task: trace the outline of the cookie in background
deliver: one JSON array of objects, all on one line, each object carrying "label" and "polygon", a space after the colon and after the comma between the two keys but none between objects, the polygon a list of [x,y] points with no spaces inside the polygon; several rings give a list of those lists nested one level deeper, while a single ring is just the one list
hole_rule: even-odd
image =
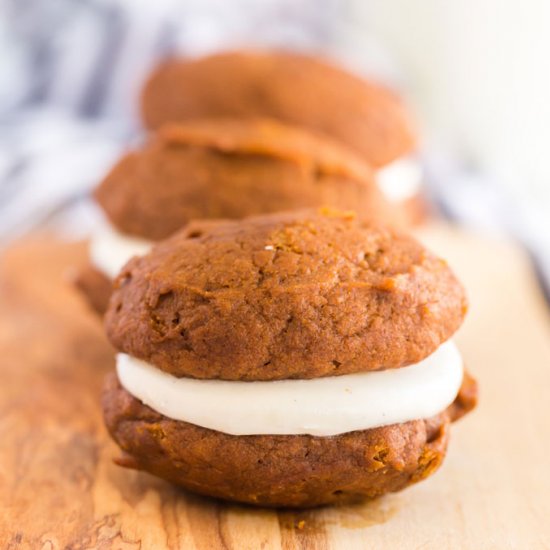
[{"label": "cookie in background", "polygon": [[404,223],[400,211],[390,203],[376,185],[373,171],[363,159],[343,145],[315,132],[266,119],[212,119],[165,125],[151,134],[143,146],[126,154],[114,167],[95,191],[95,197],[108,221],[90,240],[90,265],[81,270],[76,282],[95,310],[101,313],[105,310],[111,290],[111,281],[131,256],[146,253],[155,242],[167,237],[194,219],[238,219],[251,215],[301,208],[326,206],[356,211],[361,218],[369,218],[398,225]]},{"label": "cookie in background", "polygon": [[171,58],[161,62],[148,79],[142,93],[142,114],[144,125],[151,130],[167,122],[183,121],[207,117],[268,117],[320,132],[343,143],[360,155],[377,171],[377,181],[389,200],[400,207],[411,223],[421,221],[428,213],[427,203],[422,196],[423,171],[418,158],[418,139],[413,118],[403,101],[395,93],[379,83],[358,76],[326,60],[301,53],[280,51],[227,51],[199,58]]}]

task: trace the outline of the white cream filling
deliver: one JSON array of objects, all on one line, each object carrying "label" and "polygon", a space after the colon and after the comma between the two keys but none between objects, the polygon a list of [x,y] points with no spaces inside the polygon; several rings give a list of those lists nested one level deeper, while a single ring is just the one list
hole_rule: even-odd
[{"label": "white cream filling", "polygon": [[376,173],[376,181],[389,200],[398,202],[406,200],[415,196],[420,190],[423,180],[423,171],[420,162],[414,157],[410,156],[398,159],[380,169]]},{"label": "white cream filling", "polygon": [[117,231],[109,224],[104,224],[106,225],[91,238],[89,249],[90,260],[97,269],[112,279],[116,277],[122,268],[130,258],[148,253],[153,246],[153,242],[148,240],[125,235]]},{"label": "white cream filling", "polygon": [[463,375],[463,366],[460,354],[454,343],[449,341],[440,346],[433,354],[416,364],[402,368],[306,380],[291,380],[251,382],[191,379],[172,376],[145,362],[124,354],[117,354],[117,373],[122,386],[132,395],[164,416],[233,435],[276,434],[309,434],[317,436],[327,436],[431,417],[445,410],[454,400],[461,386]]}]

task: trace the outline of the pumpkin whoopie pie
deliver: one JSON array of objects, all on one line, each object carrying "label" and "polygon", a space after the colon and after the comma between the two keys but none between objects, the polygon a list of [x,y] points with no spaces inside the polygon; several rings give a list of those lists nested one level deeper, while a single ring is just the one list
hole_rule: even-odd
[{"label": "pumpkin whoopie pie", "polygon": [[142,92],[142,117],[147,128],[157,128],[166,122],[183,121],[208,117],[268,117],[317,131],[338,140],[354,150],[377,170],[377,181],[389,199],[399,206],[410,222],[420,221],[426,215],[426,203],[421,194],[423,173],[417,154],[418,142],[412,117],[402,101],[396,94],[378,83],[360,77],[326,60],[301,53],[280,51],[226,51],[199,58],[170,58],[160,63],[151,74]]},{"label": "pumpkin whoopie pie", "polygon": [[104,230],[97,233],[91,243],[91,264],[81,271],[77,283],[97,312],[104,313],[110,293],[111,280],[131,256],[146,252],[154,242],[167,237],[193,219],[241,218],[251,215],[327,204],[339,208],[356,210],[360,215],[399,223],[399,215],[375,185],[371,168],[351,151],[325,137],[273,121],[256,119],[242,120],[219,119],[195,121],[164,126],[142,147],[125,155],[115,166],[95,191],[95,197],[109,221]]},{"label": "pumpkin whoopie pie", "polygon": [[154,247],[148,255],[131,259],[118,276],[105,319],[108,337],[118,351],[117,372],[108,377],[103,396],[104,415],[109,431],[123,452],[118,464],[147,471],[196,493],[262,506],[305,507],[374,497],[403,488],[434,473],[445,456],[451,422],[475,406],[477,383],[464,372],[459,352],[450,339],[460,325],[467,309],[464,290],[445,262],[399,231],[337,211],[321,209],[258,216],[236,221],[202,224],[198,221]]}]

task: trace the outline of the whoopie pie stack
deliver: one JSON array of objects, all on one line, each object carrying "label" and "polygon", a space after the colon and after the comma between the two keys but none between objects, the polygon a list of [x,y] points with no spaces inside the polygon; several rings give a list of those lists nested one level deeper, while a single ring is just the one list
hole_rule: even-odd
[{"label": "whoopie pie stack", "polygon": [[122,450],[119,465],[144,470],[197,493],[260,506],[304,507],[376,497],[405,487],[431,475],[440,465],[446,453],[450,423],[475,406],[476,384],[464,371],[461,358],[451,339],[468,309],[464,290],[446,263],[403,232],[346,212],[316,209],[249,217],[241,221],[194,222],[154,247],[147,255],[132,258],[117,276],[105,320],[108,337],[117,350],[117,371],[108,378],[102,400],[108,430]]},{"label": "whoopie pie stack", "polygon": [[148,134],[144,144],[123,156],[94,193],[105,216],[104,228],[91,240],[89,265],[80,272],[77,284],[97,312],[104,315],[107,335],[117,351],[116,371],[107,378],[102,402],[106,424],[122,453],[116,461],[123,466],[147,471],[196,493],[261,506],[304,507],[372,498],[403,488],[429,476],[439,467],[446,453],[450,424],[476,406],[477,384],[463,369],[461,357],[451,338],[461,324],[467,308],[464,290],[448,266],[401,229],[425,214],[414,125],[401,100],[385,88],[312,56],[292,52],[225,52],[197,59],[171,59],[160,64],[150,77],[142,94],[142,114]]}]

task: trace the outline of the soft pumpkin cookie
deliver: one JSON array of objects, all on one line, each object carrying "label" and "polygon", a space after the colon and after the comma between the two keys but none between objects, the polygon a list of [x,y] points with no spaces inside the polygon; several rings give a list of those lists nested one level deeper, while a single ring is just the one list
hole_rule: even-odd
[{"label": "soft pumpkin cookie", "polygon": [[405,234],[346,213],[325,209],[258,216],[236,221],[200,224],[196,222],[155,247],[148,255],[130,261],[117,278],[105,322],[108,336],[117,350],[117,374],[107,378],[102,405],[108,430],[124,452],[118,464],[147,471],[200,494],[265,506],[309,506],[374,497],[403,488],[432,474],[444,459],[451,422],[475,407],[477,383],[465,373],[459,353],[450,338],[462,322],[467,307],[463,288],[445,263]]}]

